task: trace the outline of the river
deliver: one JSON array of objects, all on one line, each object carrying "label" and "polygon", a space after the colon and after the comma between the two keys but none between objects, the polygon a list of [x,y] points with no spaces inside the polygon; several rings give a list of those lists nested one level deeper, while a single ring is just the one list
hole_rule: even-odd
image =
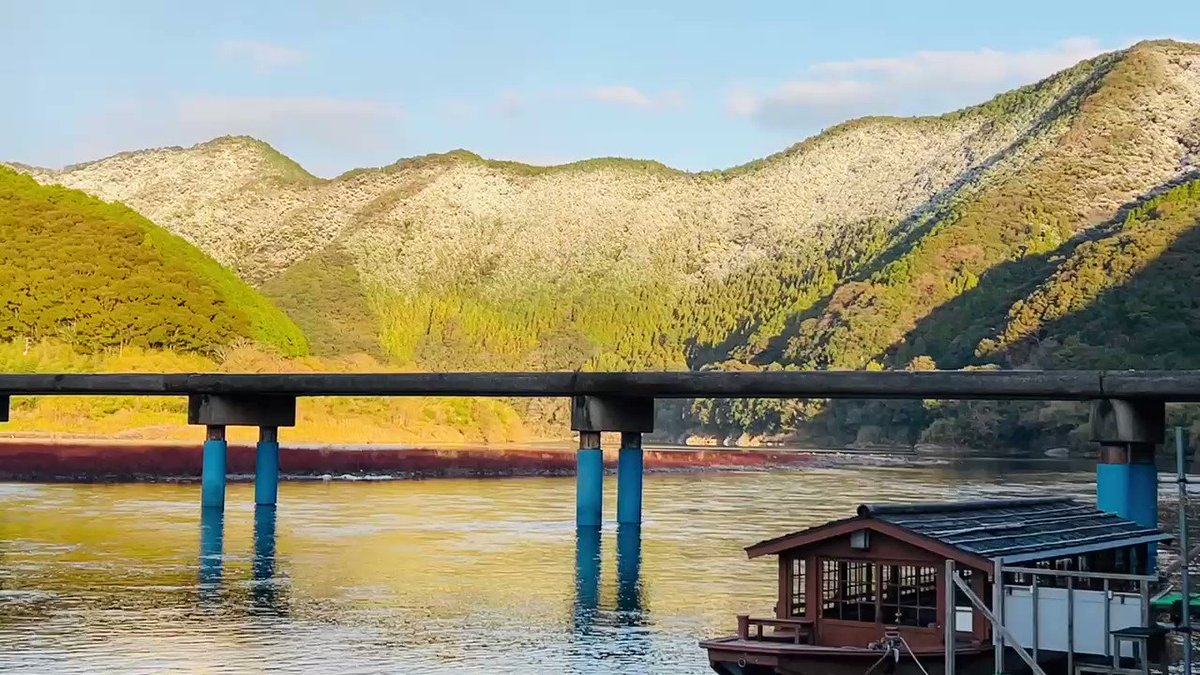
[{"label": "river", "polygon": [[[254,510],[251,484],[230,484],[224,520],[202,522],[196,484],[0,484],[0,672],[338,672],[709,673],[698,639],[733,632],[736,613],[770,614],[776,578],[771,560],[746,560],[744,545],[851,514],[861,502],[955,499],[1044,494],[1094,496],[1094,465],[1044,461],[972,461],[944,466],[809,469],[791,471],[648,475],[645,484],[645,522],[640,534],[607,523],[598,541],[575,533],[573,478],[541,478],[406,481],[284,482],[277,513]],[[606,479],[606,517],[614,518],[616,478]]]}]

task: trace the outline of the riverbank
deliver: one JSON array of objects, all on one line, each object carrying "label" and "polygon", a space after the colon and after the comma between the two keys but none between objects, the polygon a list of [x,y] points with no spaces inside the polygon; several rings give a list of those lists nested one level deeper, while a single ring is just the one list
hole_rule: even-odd
[{"label": "riverbank", "polygon": [[[286,479],[331,479],[547,476],[575,474],[575,449],[563,444],[480,447],[334,446],[288,445],[281,448],[281,469]],[[0,439],[0,480],[59,482],[198,481],[201,471],[201,449],[197,443],[110,441],[83,439]],[[713,448],[649,448],[644,451],[644,465],[648,472],[687,471],[760,470],[832,466],[851,458],[835,452],[757,450]],[[228,472],[235,479],[249,479],[254,474],[255,450],[252,444],[231,443],[228,450]],[[615,469],[618,454],[615,448],[604,453],[606,466]],[[905,460],[878,454],[872,463],[897,463]],[[866,458],[856,452],[852,461],[862,464]]]}]

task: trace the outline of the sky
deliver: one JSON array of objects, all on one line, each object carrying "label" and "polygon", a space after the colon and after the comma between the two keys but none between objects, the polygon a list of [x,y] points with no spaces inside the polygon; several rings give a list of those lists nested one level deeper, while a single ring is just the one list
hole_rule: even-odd
[{"label": "sky", "polygon": [[1200,4],[1196,0],[947,2],[849,0],[840,2],[671,0],[411,2],[377,0],[152,2],[137,0],[0,0],[0,160],[55,167],[142,148],[193,144],[226,134],[246,134],[265,140],[318,176],[330,177],[354,168],[384,165],[404,157],[464,148],[488,157],[548,165],[599,156],[645,157],[687,170],[727,168],[783,149],[840,121],[865,115],[934,115],[983,101],[996,93],[1043,78],[1082,59],[1153,37],[1200,41]]}]

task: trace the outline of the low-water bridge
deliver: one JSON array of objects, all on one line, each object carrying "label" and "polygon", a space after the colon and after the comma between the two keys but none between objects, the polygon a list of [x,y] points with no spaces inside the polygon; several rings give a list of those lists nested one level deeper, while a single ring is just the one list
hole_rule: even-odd
[{"label": "low-water bridge", "polygon": [[1156,446],[1164,441],[1166,402],[1200,402],[1200,371],[960,371],[892,372],[829,371],[580,373],[214,374],[54,374],[0,375],[0,422],[7,421],[11,396],[87,395],[188,396],[188,423],[207,427],[202,466],[202,507],[220,509],[225,504],[226,426],[259,426],[256,472],[256,504],[276,504],[279,472],[278,428],[295,426],[297,397],[370,396],[564,397],[572,400],[572,429],[580,433],[577,466],[577,525],[598,528],[601,521],[603,472],[601,432],[621,432],[618,466],[618,523],[641,524],[642,466],[641,434],[654,431],[654,400],[661,398],[918,399],[1091,401],[1091,437],[1101,448],[1097,479],[1099,508],[1149,526],[1157,526],[1157,472],[1153,463]]}]

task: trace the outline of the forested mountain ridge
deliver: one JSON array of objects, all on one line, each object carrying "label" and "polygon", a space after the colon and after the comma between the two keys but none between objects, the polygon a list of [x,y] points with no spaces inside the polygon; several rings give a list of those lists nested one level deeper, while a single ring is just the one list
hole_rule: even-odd
[{"label": "forested mountain ridge", "polygon": [[241,341],[255,341],[292,357],[307,353],[307,339],[289,318],[258,293],[195,247],[160,228],[123,205],[105,203],[76,190],[40,185],[31,179],[0,166],[0,342],[18,339],[62,341],[85,353],[129,345],[140,347],[210,354]]},{"label": "forested mountain ridge", "polygon": [[[1126,329],[1095,330],[1085,313],[1104,304],[1108,323],[1135,311],[1145,326],[1171,320],[1179,336],[1200,324],[1194,312],[1138,283],[1163,255],[1175,269],[1190,258],[1191,173],[1200,162],[1200,46],[1158,40],[1102,56],[974,107],[930,119],[865,118],[840,125],[771,157],[726,171],[688,174],[651,162],[604,159],[551,168],[489,161],[464,151],[416,158],[323,181],[253,138],[222,138],[197,146],[128,153],[58,171],[21,167],[41,182],[62,184],[123,202],[205,250],[270,296],[304,329],[318,354],[369,352],[416,369],[898,368],[1100,364],[1183,367],[1144,344],[1131,346]],[[868,423],[882,428],[880,440],[917,441],[925,431],[949,440],[974,440],[957,425],[960,410],[896,406],[885,410],[775,402],[701,403],[665,410],[665,427],[677,432],[704,430],[720,437],[805,432],[842,439]],[[1105,304],[1122,293],[1140,298]]]}]

